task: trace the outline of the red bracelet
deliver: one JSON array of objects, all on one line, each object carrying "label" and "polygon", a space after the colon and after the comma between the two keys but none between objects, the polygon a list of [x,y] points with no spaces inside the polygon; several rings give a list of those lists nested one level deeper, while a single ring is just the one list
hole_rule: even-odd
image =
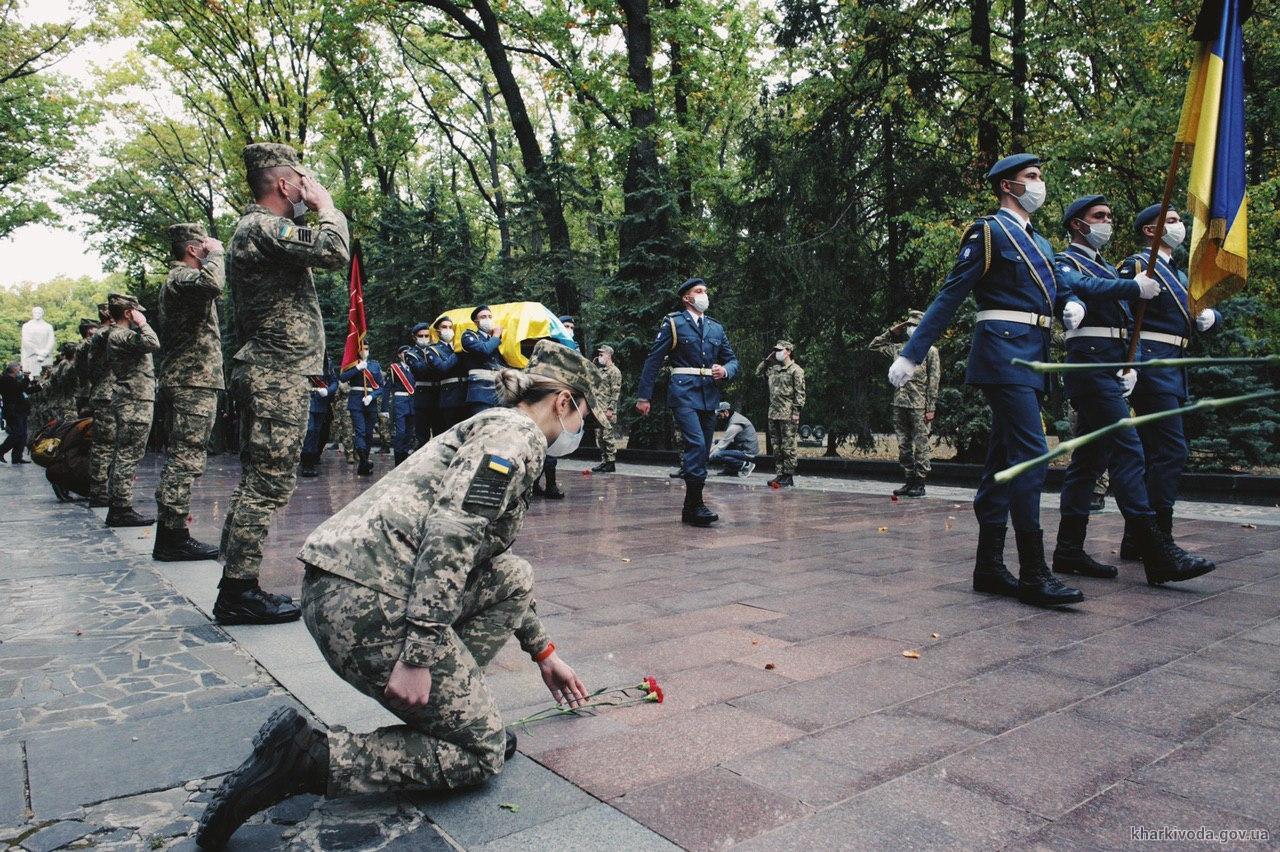
[{"label": "red bracelet", "polygon": [[549,642],[543,650],[533,657],[534,663],[540,663],[549,657],[556,649],[554,643]]}]

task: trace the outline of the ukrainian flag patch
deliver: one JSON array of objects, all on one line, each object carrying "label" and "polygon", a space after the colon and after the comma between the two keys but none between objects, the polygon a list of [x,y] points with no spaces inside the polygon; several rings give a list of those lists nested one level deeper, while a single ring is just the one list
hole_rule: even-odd
[{"label": "ukrainian flag patch", "polygon": [[513,463],[499,456],[487,455],[487,464],[489,469],[505,475],[510,473]]}]

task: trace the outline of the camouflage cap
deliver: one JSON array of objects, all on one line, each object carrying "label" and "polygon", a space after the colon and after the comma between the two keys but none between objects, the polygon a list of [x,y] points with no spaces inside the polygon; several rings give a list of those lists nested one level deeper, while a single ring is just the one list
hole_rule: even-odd
[{"label": "camouflage cap", "polygon": [[208,235],[203,226],[197,223],[177,223],[169,226],[168,233],[171,249],[175,257],[180,256],[188,243],[205,239]]},{"label": "camouflage cap", "polygon": [[613,356],[614,350],[612,346],[606,344],[602,344],[596,347],[596,352],[603,352]]},{"label": "camouflage cap", "polygon": [[243,151],[244,164],[247,172],[251,173],[255,171],[272,168],[279,166],[288,166],[301,175],[310,177],[310,173],[303,167],[296,151],[290,146],[285,144],[264,142],[246,145]]},{"label": "camouflage cap", "polygon": [[108,311],[109,307],[108,302],[97,303],[97,308],[100,313],[104,313]]},{"label": "camouflage cap", "polygon": [[908,315],[908,322],[914,324],[918,324],[923,321],[924,316],[924,312],[919,310],[909,310]]},{"label": "camouflage cap", "polygon": [[795,347],[791,342],[784,339],[780,339],[775,343],[774,348],[776,350],[782,349],[794,351]]},{"label": "camouflage cap", "polygon": [[108,307],[120,307],[128,309],[142,310],[141,306],[136,297],[129,294],[111,293],[108,296]]},{"label": "camouflage cap", "polygon": [[60,347],[60,354],[65,357],[74,355],[77,349],[77,343],[73,342],[65,342]]},{"label": "camouflage cap", "polygon": [[544,338],[538,341],[529,360],[528,373],[546,377],[563,383],[584,395],[589,409],[594,412],[603,412],[607,406],[600,404],[604,397],[600,387],[600,373],[585,357],[575,350],[549,339]]},{"label": "camouflage cap", "polygon": [[88,329],[98,326],[100,321],[97,319],[81,318],[78,325],[78,330],[81,334]]}]

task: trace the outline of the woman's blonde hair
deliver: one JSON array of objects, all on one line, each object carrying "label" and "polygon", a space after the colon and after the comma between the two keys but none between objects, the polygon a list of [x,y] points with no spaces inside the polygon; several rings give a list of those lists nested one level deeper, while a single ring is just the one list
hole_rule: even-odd
[{"label": "woman's blonde hair", "polygon": [[570,392],[576,404],[585,399],[585,393],[559,380],[534,373],[505,367],[497,372],[496,388],[500,404],[510,407],[521,403],[533,404],[549,396],[564,391]]}]

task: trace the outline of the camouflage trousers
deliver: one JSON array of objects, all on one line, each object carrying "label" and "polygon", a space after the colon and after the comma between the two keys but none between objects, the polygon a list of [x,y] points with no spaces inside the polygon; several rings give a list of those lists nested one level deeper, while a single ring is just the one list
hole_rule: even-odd
[{"label": "camouflage trousers", "polygon": [[616,425],[607,422],[596,428],[596,441],[602,453],[602,461],[608,463],[614,462],[616,458],[617,446]]},{"label": "camouflage trousers", "polygon": [[354,463],[355,459],[354,448],[354,432],[351,418],[348,412],[344,408],[340,410],[335,408],[331,425],[331,439],[341,447],[348,463]]},{"label": "camouflage trousers", "polygon": [[237,364],[232,378],[232,390],[237,396],[241,413],[242,469],[240,481],[231,498],[219,548],[224,558],[224,576],[230,579],[256,579],[259,573],[263,546],[273,512],[287,504],[296,487],[297,471],[308,415],[310,383],[307,377],[257,365]]},{"label": "camouflage trousers", "polygon": [[500,772],[504,762],[505,735],[498,709],[482,675],[485,669],[525,617],[531,600],[532,569],[525,560],[507,553],[471,572],[463,595],[461,613],[447,636],[444,656],[431,668],[432,684],[428,706],[411,710],[391,707],[383,693],[405,641],[407,603],[307,565],[301,600],[304,622],[332,669],[355,688],[379,702],[406,723],[360,734],[337,729],[330,732],[330,796],[402,791],[439,791],[475,785]]},{"label": "camouflage trousers", "polygon": [[899,448],[899,461],[907,480],[916,479],[925,480],[931,469],[930,424],[924,420],[925,409],[894,406],[894,426]]},{"label": "camouflage trousers", "polygon": [[108,501],[112,508],[127,508],[132,506],[134,481],[137,468],[145,453],[153,419],[154,401],[124,398],[112,401],[115,423],[115,439],[108,480]]},{"label": "camouflage trousers", "polygon": [[90,409],[94,419],[89,461],[90,497],[95,502],[107,503],[109,495],[109,474],[115,447],[115,417],[109,400],[99,400],[90,402]]},{"label": "camouflage trousers", "polygon": [[795,473],[797,467],[798,451],[798,425],[789,419],[769,419],[768,426],[770,443],[776,460],[776,474],[781,475],[791,475]]},{"label": "camouflage trousers", "polygon": [[185,527],[190,505],[190,496],[194,480],[203,473],[207,458],[207,443],[211,433],[217,408],[217,390],[212,388],[179,386],[164,388],[162,392],[170,403],[172,414],[171,425],[166,446],[166,455],[155,493],[158,509],[158,523],[166,529],[181,529]]},{"label": "camouflage trousers", "polygon": [[[1109,489],[1109,471],[1104,469],[1095,482],[1092,493],[1096,497],[1105,497]],[[1079,419],[1078,413],[1074,405],[1069,405],[1069,423],[1073,437],[1079,437],[1078,421]]]}]

